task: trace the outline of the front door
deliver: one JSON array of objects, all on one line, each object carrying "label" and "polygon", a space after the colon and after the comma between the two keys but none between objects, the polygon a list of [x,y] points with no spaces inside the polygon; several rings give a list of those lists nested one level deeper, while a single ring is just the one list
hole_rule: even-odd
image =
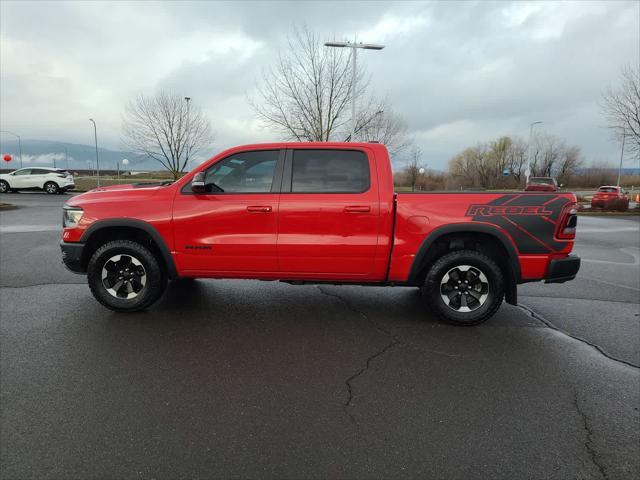
[{"label": "front door", "polygon": [[181,270],[196,275],[266,277],[274,276],[277,271],[276,241],[277,237],[277,221],[280,181],[276,181],[277,173],[284,160],[280,150],[259,150],[232,154],[209,167],[205,175],[206,194],[194,194],[188,184],[178,193],[174,202],[173,217],[176,258]]},{"label": "front door", "polygon": [[32,176],[31,173],[32,169],[27,168],[21,169],[14,172],[10,181],[10,186],[13,188],[31,188],[35,186],[31,180]]},{"label": "front door", "polygon": [[339,149],[300,148],[288,151],[285,167],[279,214],[278,257],[282,278],[296,278],[375,281],[374,265],[380,225],[380,210],[377,181],[374,159],[363,150]]}]

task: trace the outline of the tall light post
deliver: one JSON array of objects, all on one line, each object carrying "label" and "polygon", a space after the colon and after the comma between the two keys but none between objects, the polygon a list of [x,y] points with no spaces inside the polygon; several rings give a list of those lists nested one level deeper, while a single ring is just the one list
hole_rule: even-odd
[{"label": "tall light post", "polygon": [[23,166],[22,161],[21,140],[21,137],[18,135],[12,132],[4,130],[1,130],[0,133],[6,133],[14,136],[18,138],[19,146],[19,150],[20,168],[24,167]]},{"label": "tall light post", "polygon": [[615,184],[619,187],[620,186],[621,174],[622,167],[624,155],[626,132],[627,131],[623,130],[622,135],[622,146],[621,150],[619,167],[617,179],[617,184]]},{"label": "tall light post", "polygon": [[356,125],[356,96],[357,88],[356,90],[357,76],[357,49],[381,50],[386,46],[378,44],[365,44],[361,42],[326,42],[324,45],[328,47],[347,48],[352,48],[352,84],[351,82],[352,117],[351,141],[355,141]]},{"label": "tall light post", "polygon": [[93,123],[94,129],[95,148],[96,154],[96,164],[97,182],[97,186],[100,187],[100,179],[99,160],[98,151],[97,134],[97,130],[95,121],[91,118],[88,120]]},{"label": "tall light post", "polygon": [[541,121],[537,121],[530,124],[530,128],[528,145],[527,154],[527,160],[528,164],[527,169],[525,173],[526,179],[527,183],[532,172],[531,169],[531,144],[534,125],[540,124],[544,123]]},{"label": "tall light post", "polygon": [[189,166],[189,143],[190,123],[189,108],[191,97],[184,97],[185,100],[187,105],[187,124],[186,129],[187,127],[186,136],[186,160],[185,165],[188,170]]}]

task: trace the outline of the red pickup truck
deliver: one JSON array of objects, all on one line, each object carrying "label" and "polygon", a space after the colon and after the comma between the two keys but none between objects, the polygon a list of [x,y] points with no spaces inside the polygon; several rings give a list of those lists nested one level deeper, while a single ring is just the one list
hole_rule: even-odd
[{"label": "red pickup truck", "polygon": [[373,143],[273,143],[236,147],[218,154],[175,182],[100,187],[69,199],[63,210],[62,260],[71,271],[86,274],[91,291],[100,304],[117,311],[136,311],[150,306],[162,295],[168,280],[182,277],[278,280],[294,283],[322,283],[421,287],[427,306],[442,319],[461,325],[478,324],[493,315],[504,300],[516,305],[518,284],[531,281],[562,282],[575,278],[581,259],[571,255],[576,229],[576,197],[567,193],[395,193],[390,160],[385,146]]}]

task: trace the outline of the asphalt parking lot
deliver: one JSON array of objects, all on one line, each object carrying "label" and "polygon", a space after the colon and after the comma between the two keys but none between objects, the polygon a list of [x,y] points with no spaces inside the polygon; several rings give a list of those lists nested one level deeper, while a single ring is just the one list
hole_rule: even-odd
[{"label": "asphalt parking lot", "polygon": [[265,478],[548,478],[623,479],[640,477],[640,217],[580,217],[576,251],[584,260],[577,280],[561,285],[527,284],[519,288],[521,308],[504,305],[492,320],[474,329],[442,325],[424,312],[417,289],[332,286],[293,286],[272,282],[213,281],[177,282],[171,285],[162,300],[146,312],[126,316],[105,310],[93,299],[83,277],[67,272],[60,262],[59,242],[62,196],[12,194],[1,197],[20,208],[0,212],[0,392],[1,414],[0,477],[5,478]]}]

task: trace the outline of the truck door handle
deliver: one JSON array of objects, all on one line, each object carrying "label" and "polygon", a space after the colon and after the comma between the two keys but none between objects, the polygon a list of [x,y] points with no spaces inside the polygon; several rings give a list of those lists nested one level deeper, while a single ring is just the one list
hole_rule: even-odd
[{"label": "truck door handle", "polygon": [[246,210],[249,212],[254,213],[268,213],[272,211],[272,206],[255,205],[253,206],[247,206]]},{"label": "truck door handle", "polygon": [[345,212],[350,213],[367,213],[371,210],[370,206],[346,206],[344,209]]}]

